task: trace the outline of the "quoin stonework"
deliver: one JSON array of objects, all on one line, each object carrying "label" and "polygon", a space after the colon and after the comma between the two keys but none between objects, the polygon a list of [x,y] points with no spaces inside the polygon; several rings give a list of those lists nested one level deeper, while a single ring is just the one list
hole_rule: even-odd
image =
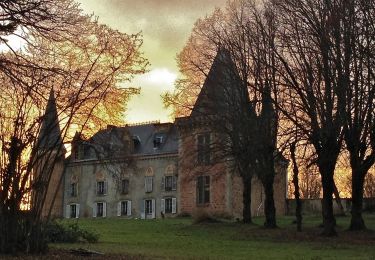
[{"label": "quoin stonework", "polygon": [[[59,189],[56,196],[53,188],[46,194],[48,204],[54,197],[55,205],[51,214],[56,217],[75,218],[88,218],[113,217],[149,219],[182,215],[190,215],[201,211],[214,216],[242,219],[242,181],[235,169],[230,155],[223,152],[219,145],[227,140],[224,134],[219,131],[216,125],[226,123],[220,121],[220,115],[225,112],[225,100],[228,94],[227,88],[234,84],[226,77],[228,68],[232,70],[230,54],[224,50],[219,50],[213,64],[190,116],[176,119],[174,123],[162,123],[154,122],[135,125],[117,126],[110,126],[98,132],[88,139],[82,139],[78,132],[73,140],[71,154],[63,163],[59,163],[49,185]],[[282,216],[286,211],[287,173],[288,162],[274,151],[277,157],[274,190],[275,205],[277,214]],[[264,191],[259,180],[253,176],[251,209],[253,215],[263,215]],[[55,104],[52,94],[46,113],[57,110],[51,107]],[[48,118],[52,123],[58,118]]]}]

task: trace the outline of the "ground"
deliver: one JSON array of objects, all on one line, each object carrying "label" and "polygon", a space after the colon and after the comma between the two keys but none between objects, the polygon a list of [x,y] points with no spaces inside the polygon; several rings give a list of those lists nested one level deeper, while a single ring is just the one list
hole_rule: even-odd
[{"label": "ground", "polygon": [[[319,236],[321,217],[305,216],[304,232],[300,233],[296,232],[292,217],[283,217],[279,219],[279,228],[274,230],[267,230],[262,227],[263,218],[254,218],[255,224],[249,225],[227,221],[193,224],[191,218],[183,218],[159,220],[92,219],[79,219],[78,223],[81,227],[101,233],[99,244],[53,244],[49,254],[43,258],[39,257],[29,259],[75,259],[68,251],[72,248],[83,248],[103,252],[104,256],[93,258],[97,259],[243,259],[375,259],[375,231],[357,232],[346,231],[349,221],[349,217],[337,217],[339,236],[334,238],[326,238]],[[375,229],[375,214],[369,214],[365,218],[369,229]]]}]

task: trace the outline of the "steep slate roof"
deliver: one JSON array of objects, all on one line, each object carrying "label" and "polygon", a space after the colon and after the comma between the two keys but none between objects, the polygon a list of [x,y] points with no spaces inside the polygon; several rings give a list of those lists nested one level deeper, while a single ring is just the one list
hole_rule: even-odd
[{"label": "steep slate roof", "polygon": [[232,95],[231,93],[234,88],[234,84],[239,84],[239,76],[235,65],[228,50],[224,48],[220,48],[216,56],[198,97],[192,111],[190,116],[192,117],[208,115],[219,115],[226,111],[229,101],[228,103],[227,97]]},{"label": "steep slate roof", "polygon": [[[178,153],[178,134],[175,125],[171,123],[159,124],[161,123],[151,123],[148,124],[120,127],[110,126],[106,129],[99,131],[86,142],[92,146],[96,146],[100,148],[105,147],[112,152],[116,153],[115,156],[120,156],[127,154],[129,147],[127,147],[126,141],[134,142],[134,149],[131,154],[136,155],[157,155],[173,153]],[[158,138],[162,138],[162,142],[155,146],[154,142]]]},{"label": "steep slate roof", "polygon": [[53,89],[51,89],[48,101],[43,119],[40,132],[38,138],[38,149],[52,149],[56,148],[63,143],[61,136],[61,132],[60,128],[56,104],[56,100],[55,98]]}]

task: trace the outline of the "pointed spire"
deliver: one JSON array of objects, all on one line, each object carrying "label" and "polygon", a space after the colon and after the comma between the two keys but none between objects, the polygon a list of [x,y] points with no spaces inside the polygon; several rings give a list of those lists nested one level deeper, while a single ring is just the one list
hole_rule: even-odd
[{"label": "pointed spire", "polygon": [[226,48],[220,46],[207,77],[205,81],[192,111],[191,116],[214,115],[221,114],[226,108],[228,104],[228,98],[230,94],[239,83],[240,78],[239,77],[238,72],[229,52]]},{"label": "pointed spire", "polygon": [[41,128],[38,139],[38,149],[53,149],[58,148],[58,146],[62,144],[61,132],[60,129],[58,116],[55,97],[53,87],[50,92],[48,101],[42,123]]}]

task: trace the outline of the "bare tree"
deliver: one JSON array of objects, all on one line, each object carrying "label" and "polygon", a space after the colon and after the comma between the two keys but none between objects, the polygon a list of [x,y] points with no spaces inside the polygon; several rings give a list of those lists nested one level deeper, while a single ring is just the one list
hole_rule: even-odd
[{"label": "bare tree", "polygon": [[[21,12],[9,16],[15,28],[19,26],[26,29],[24,36],[27,41],[26,46],[20,51],[14,50],[2,55],[0,72],[1,88],[0,146],[1,150],[0,173],[0,253],[26,252],[38,253],[44,250],[46,245],[42,226],[44,222],[43,215],[47,193],[57,192],[58,186],[51,191],[49,183],[56,165],[64,159],[64,142],[69,140],[72,129],[85,130],[96,122],[109,120],[98,113],[98,107],[113,107],[121,113],[123,106],[117,107],[132,92],[118,87],[120,82],[131,79],[133,74],[144,72],[147,61],[142,57],[139,49],[142,43],[139,35],[128,35],[114,31],[82,14],[73,1],[17,1],[5,2],[0,5],[4,12],[8,12],[8,7]],[[26,196],[32,195],[31,205],[22,205]],[[108,103],[112,95],[119,95],[113,104]],[[22,206],[29,206],[31,210],[27,213],[21,210]],[[15,29],[8,32],[15,33]]]}]

